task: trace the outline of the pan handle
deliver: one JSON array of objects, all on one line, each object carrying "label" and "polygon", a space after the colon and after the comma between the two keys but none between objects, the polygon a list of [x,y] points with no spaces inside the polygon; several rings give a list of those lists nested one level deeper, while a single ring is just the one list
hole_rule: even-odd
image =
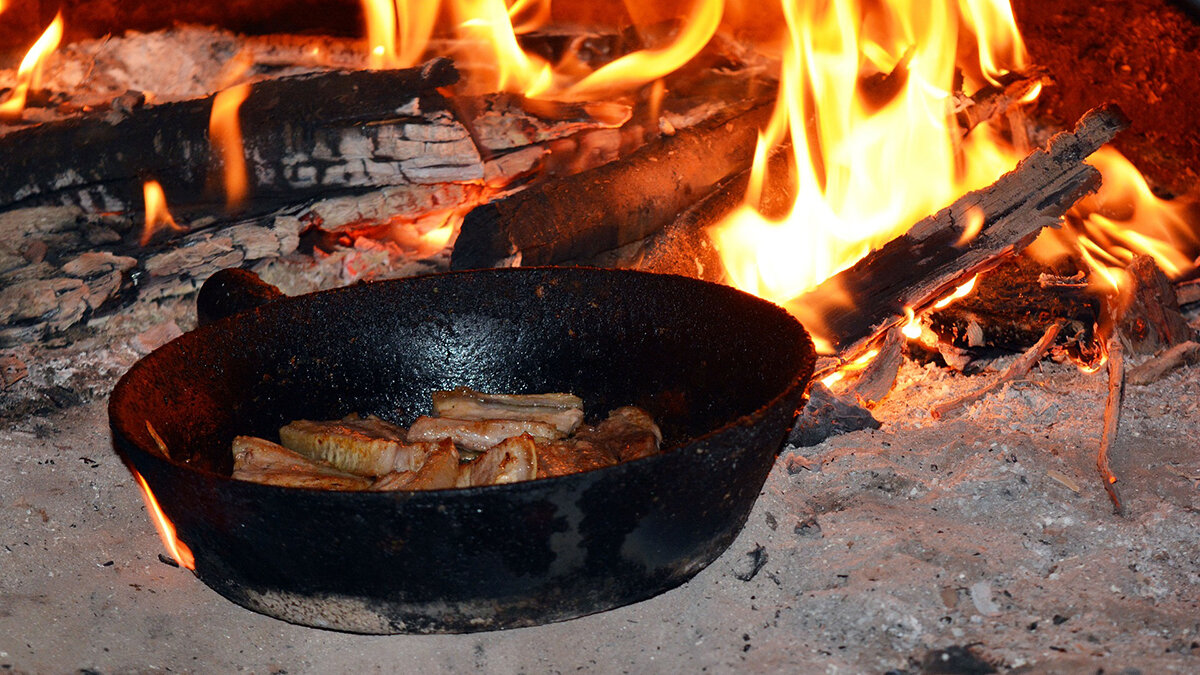
[{"label": "pan handle", "polygon": [[219,271],[208,278],[203,284],[197,295],[197,306],[198,324],[204,325],[225,317],[255,308],[287,296],[276,287],[264,281],[254,273],[244,269],[232,268]]}]

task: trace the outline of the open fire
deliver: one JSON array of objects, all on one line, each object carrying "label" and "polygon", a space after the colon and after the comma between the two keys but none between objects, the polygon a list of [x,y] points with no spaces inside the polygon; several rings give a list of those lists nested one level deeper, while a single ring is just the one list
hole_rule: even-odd
[{"label": "open fire", "polygon": [[[416,149],[401,159],[403,190],[389,177],[378,147],[345,135],[339,148],[317,144],[307,152],[331,164],[297,169],[288,185],[306,187],[335,173],[334,162],[353,159],[328,204],[310,209],[308,195],[284,206],[261,207],[264,159],[246,120],[243,108],[269,79],[249,46],[223,64],[212,84],[202,135],[208,146],[204,199],[187,197],[188,215],[179,226],[165,205],[172,190],[186,194],[168,175],[139,178],[141,202],[70,200],[91,218],[141,212],[145,226],[126,236],[119,254],[160,255],[186,232],[215,247],[210,258],[247,266],[252,260],[233,234],[228,245],[203,232],[211,226],[253,228],[264,218],[291,219],[317,260],[338,258],[342,283],[369,276],[404,253],[411,262],[445,254],[471,208],[561,175],[576,175],[715,119],[717,130],[732,116],[694,103],[706,90],[683,85],[690,109],[672,87],[723,38],[719,58],[755,76],[740,90],[749,105],[765,85],[775,86],[737,204],[701,231],[719,255],[723,281],[785,306],[803,320],[833,360],[820,381],[837,392],[851,391],[876,360],[904,348],[885,339],[892,328],[914,343],[929,335],[930,313],[971,295],[1000,256],[943,280],[928,305],[892,307],[895,317],[866,340],[846,340],[809,308],[815,293],[834,306],[850,296],[836,276],[970,192],[985,190],[1041,144],[1034,117],[1042,80],[1033,72],[1007,2],[971,0],[931,7],[921,2],[784,3],[770,15],[781,19],[782,31],[767,31],[762,18],[718,0],[692,0],[670,25],[643,23],[637,44],[591,62],[584,39],[575,38],[550,58],[537,38],[555,26],[549,0],[449,0],[445,3],[363,0],[367,39],[337,61],[328,47],[302,45],[283,69],[302,63],[302,78],[333,64],[373,70],[418,67],[435,56],[451,56],[463,78],[417,84],[402,107],[361,125]],[[1195,276],[1200,234],[1191,206],[1158,198],[1131,163],[1110,147],[1089,159],[1103,173],[1103,188],[1076,203],[1057,228],[1046,228],[1026,250],[1063,284],[1066,277],[1106,303],[1090,357],[1069,353],[1087,368],[1101,368],[1120,333],[1117,311],[1150,282],[1124,270],[1146,255],[1172,280]],[[26,100],[44,86],[43,69],[56,70],[56,84],[72,79],[66,55],[52,56],[65,29],[59,16],[28,51],[0,108],[0,117],[13,127],[99,110],[136,117],[141,104],[122,111],[116,103],[47,106],[28,114]],[[192,570],[195,562],[140,475],[135,475],[171,557]],[[1024,79],[1029,85],[987,120],[964,125],[963,106]],[[973,206],[963,211],[953,246],[966,248],[991,225],[993,215]],[[1116,482],[1105,457],[1119,418],[1120,396],[1115,393],[1100,468],[1108,487]],[[1062,323],[1031,351],[1033,363],[1052,348]],[[278,165],[303,164],[302,152],[288,147]],[[117,296],[115,291],[85,303],[92,313]],[[373,210],[356,201],[367,190],[381,197]],[[510,104],[518,133],[488,115],[506,118]],[[182,273],[197,282],[213,270],[201,268]],[[1123,386],[1124,371],[1113,370],[1113,392]],[[752,35],[744,43],[722,35]],[[519,249],[506,262],[521,264]]]}]

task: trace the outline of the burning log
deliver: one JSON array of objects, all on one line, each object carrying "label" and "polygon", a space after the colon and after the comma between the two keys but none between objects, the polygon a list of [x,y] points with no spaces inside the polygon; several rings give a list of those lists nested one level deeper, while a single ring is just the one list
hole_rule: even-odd
[{"label": "burning log", "polygon": [[[988,188],[967,194],[942,211],[921,221],[902,235],[794,302],[825,318],[827,335],[842,353],[857,351],[857,347],[883,330],[902,321],[904,306],[920,312],[974,274],[996,266],[1002,259],[1024,248],[1045,226],[1052,225],[1076,201],[1099,186],[1100,174],[1082,161],[1126,126],[1127,121],[1117,108],[1105,105],[1086,114],[1072,131],[1054,136],[1046,150],[1037,150]],[[983,228],[972,241],[961,243],[973,212],[983,213]]]},{"label": "burning log", "polygon": [[[528,170],[546,151],[542,146],[522,154],[523,148],[589,128],[612,125],[612,118],[600,123],[587,117],[536,122],[510,96],[475,106],[478,118],[463,121],[438,89],[457,82],[458,74],[450,61],[439,57],[418,68],[387,71],[335,71],[255,82],[237,111],[247,168],[249,211],[261,212],[323,196],[394,186],[434,186],[445,183],[509,179]],[[15,131],[0,138],[0,152],[13,159],[0,168],[0,209],[42,204],[74,204],[91,213],[140,210],[144,179],[159,180],[173,209],[212,208],[227,197],[221,186],[223,170],[233,162],[214,149],[210,121],[219,93],[206,98],[93,114]],[[492,118],[516,115],[528,124],[496,124]],[[79,162],[80,148],[87,148],[88,162]]]},{"label": "burning log", "polygon": [[550,265],[579,259],[635,242],[654,234],[732,175],[751,165],[758,131],[769,118],[771,107],[763,104],[728,120],[685,130],[644,147],[618,164],[609,164],[585,172],[548,181],[508,197],[477,207],[466,216],[451,258],[451,269],[485,268],[516,262],[522,265]]}]

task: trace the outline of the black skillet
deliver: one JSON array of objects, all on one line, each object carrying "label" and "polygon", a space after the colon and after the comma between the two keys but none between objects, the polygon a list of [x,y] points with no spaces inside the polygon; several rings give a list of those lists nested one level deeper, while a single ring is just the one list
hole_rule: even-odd
[{"label": "black skillet", "polygon": [[[252,610],[300,624],[364,633],[467,632],[532,625],[576,617],[645,599],[684,582],[720,555],[741,529],[778,452],[813,370],[814,351],[806,331],[781,308],[736,290],[687,278],[616,270],[527,268],[465,272],[368,284],[274,301],[206,324],[143,358],[118,382],[108,406],[114,445],[147,480],[182,541],[194,552],[197,577],[222,595]],[[431,392],[458,386],[493,392],[572,392],[582,397],[592,420],[621,405],[635,404],[654,414],[664,432],[666,453],[597,471],[510,485],[426,492],[341,492],[276,487],[231,480],[230,441],[237,433],[277,438],[277,427],[296,418],[321,419],[372,413],[406,423],[429,409]],[[209,318],[273,299],[277,293],[248,293],[237,274],[222,274],[207,283],[201,295]],[[148,421],[165,442],[171,457],[162,457],[147,430]]]}]

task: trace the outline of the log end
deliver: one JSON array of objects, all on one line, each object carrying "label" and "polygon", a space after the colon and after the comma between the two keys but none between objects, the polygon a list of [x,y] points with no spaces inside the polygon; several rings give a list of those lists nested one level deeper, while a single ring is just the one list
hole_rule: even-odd
[{"label": "log end", "polygon": [[450,270],[482,269],[496,267],[504,260],[517,252],[517,247],[505,233],[501,225],[501,215],[499,207],[494,202],[481,205],[471,210],[465,217],[451,253]]}]

